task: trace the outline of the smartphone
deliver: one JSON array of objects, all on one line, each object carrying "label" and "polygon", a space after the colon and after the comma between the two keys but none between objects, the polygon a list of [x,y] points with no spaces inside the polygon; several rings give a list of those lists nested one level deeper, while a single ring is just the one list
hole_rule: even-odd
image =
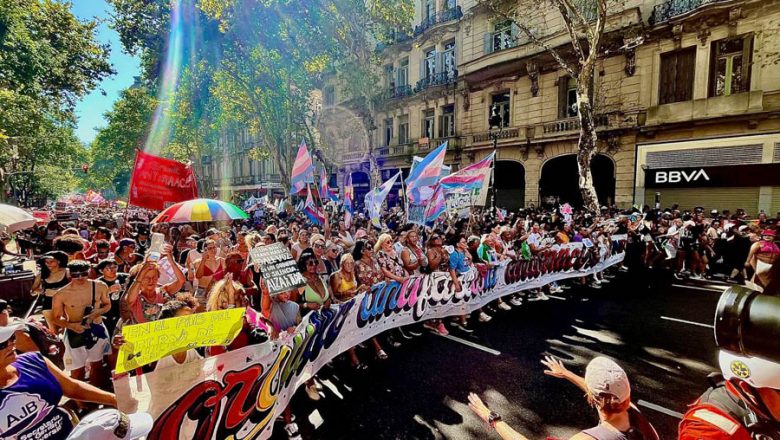
[{"label": "smartphone", "polygon": [[156,232],[151,234],[151,242],[149,250],[150,260],[155,261],[159,260],[162,252],[162,248],[164,244],[164,235]]}]

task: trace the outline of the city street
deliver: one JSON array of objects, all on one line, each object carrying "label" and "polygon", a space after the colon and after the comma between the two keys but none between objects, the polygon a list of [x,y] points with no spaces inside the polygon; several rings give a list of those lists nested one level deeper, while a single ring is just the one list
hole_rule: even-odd
[{"label": "city street", "polygon": [[[468,392],[476,392],[510,424],[529,438],[567,437],[598,422],[594,411],[589,409],[582,392],[566,381],[544,375],[540,359],[546,353],[558,356],[574,373],[583,374],[586,363],[597,354],[612,357],[625,368],[631,380],[633,400],[656,427],[662,439],[675,439],[679,414],[707,387],[706,375],[715,370],[717,357],[711,325],[719,294],[727,285],[716,282],[659,282],[666,274],[647,276],[657,282],[650,290],[639,275],[622,273],[600,290],[574,287],[545,301],[526,302],[521,308],[498,314],[490,323],[478,325],[472,336],[452,331],[453,339],[428,334],[397,349],[387,349],[391,359],[385,362],[370,361],[367,372],[351,372],[345,359],[337,358],[317,376],[325,383],[320,402],[311,402],[302,391],[296,394],[292,406],[304,438],[318,439],[453,439],[486,438],[490,435],[465,404]],[[285,438],[281,424],[277,424],[274,438]],[[371,359],[370,350],[360,351],[361,359]]]}]

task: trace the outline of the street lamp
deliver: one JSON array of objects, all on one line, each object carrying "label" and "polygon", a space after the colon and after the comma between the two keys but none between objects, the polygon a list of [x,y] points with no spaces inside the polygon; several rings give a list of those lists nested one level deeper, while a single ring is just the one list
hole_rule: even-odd
[{"label": "street lamp", "polygon": [[496,209],[496,197],[495,174],[495,167],[497,159],[497,142],[503,130],[503,119],[499,112],[498,106],[494,104],[491,110],[491,114],[489,118],[489,135],[493,144],[493,157],[491,178],[492,198],[492,208]]}]

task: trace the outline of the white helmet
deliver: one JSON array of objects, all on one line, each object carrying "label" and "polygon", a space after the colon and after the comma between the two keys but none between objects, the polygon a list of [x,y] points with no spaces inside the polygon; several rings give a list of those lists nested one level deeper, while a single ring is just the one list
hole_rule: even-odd
[{"label": "white helmet", "polygon": [[720,350],[719,355],[719,364],[723,375],[726,380],[734,379],[743,381],[755,388],[770,388],[780,390],[780,363],[771,361],[758,357],[753,357],[724,350]]}]

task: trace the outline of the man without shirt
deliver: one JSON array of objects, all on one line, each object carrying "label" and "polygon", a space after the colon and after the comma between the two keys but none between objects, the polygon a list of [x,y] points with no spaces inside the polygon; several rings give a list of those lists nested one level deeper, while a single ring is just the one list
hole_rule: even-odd
[{"label": "man without shirt", "polygon": [[99,387],[104,376],[103,357],[110,351],[110,343],[108,333],[101,317],[111,309],[108,286],[101,282],[88,279],[90,265],[85,261],[77,260],[68,264],[71,282],[56,292],[53,301],[53,311],[55,318],[55,325],[65,329],[64,343],[65,347],[64,361],[66,369],[74,379],[83,380],[85,376],[85,368],[88,362],[90,369],[90,383]]}]

